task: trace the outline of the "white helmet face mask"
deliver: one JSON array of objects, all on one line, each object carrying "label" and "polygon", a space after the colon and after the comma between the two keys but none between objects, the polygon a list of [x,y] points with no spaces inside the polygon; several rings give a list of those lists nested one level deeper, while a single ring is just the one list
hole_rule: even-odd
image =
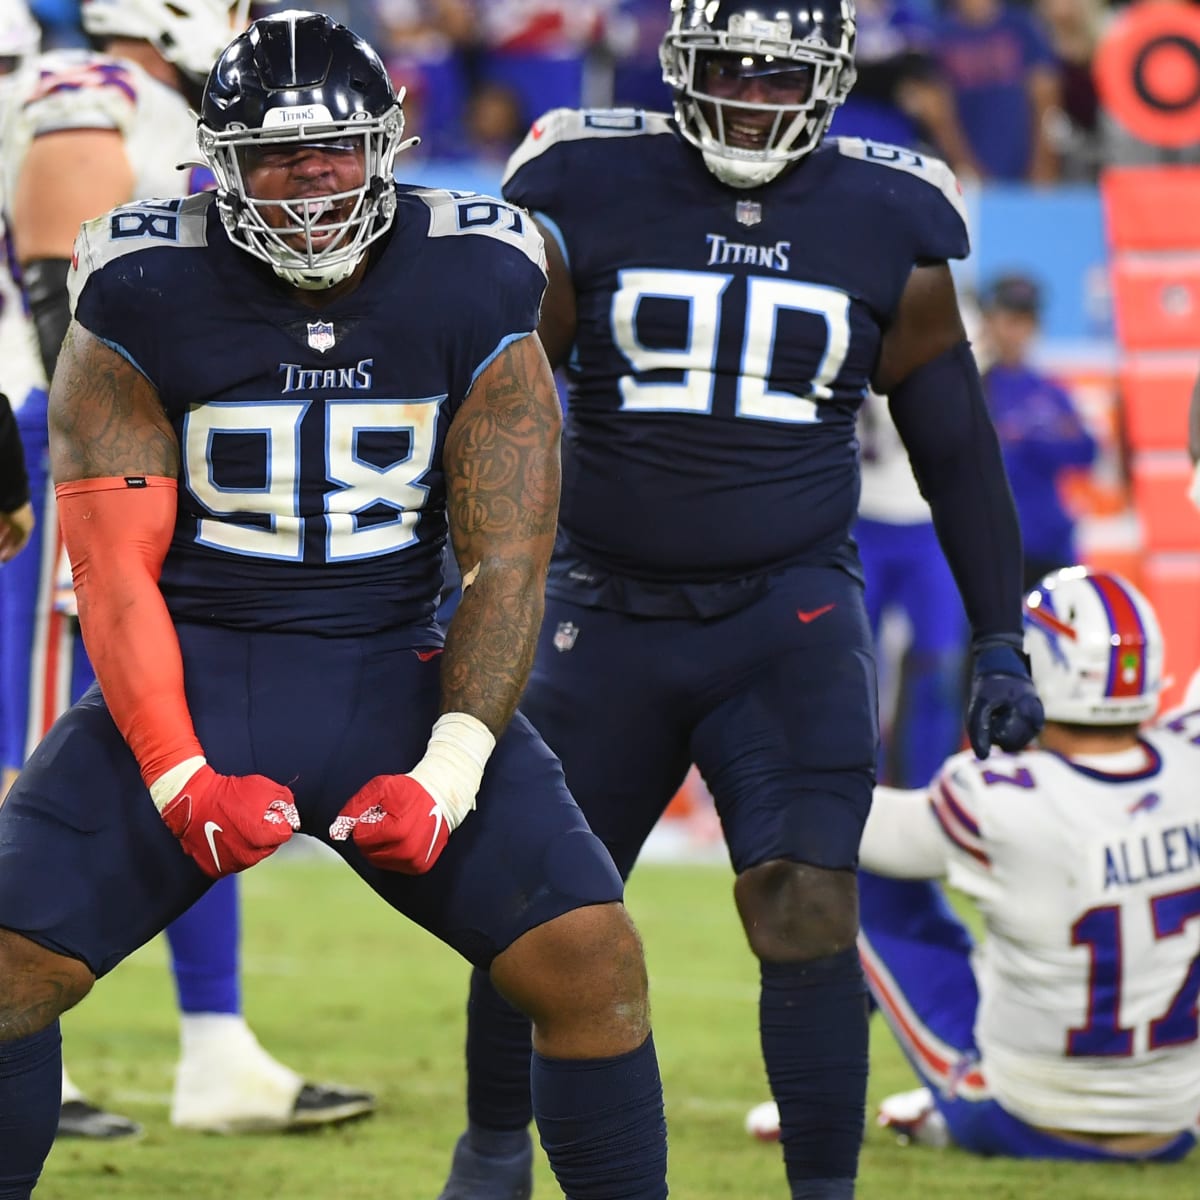
[{"label": "white helmet face mask", "polygon": [[[855,27],[853,7],[849,0],[815,0],[789,15],[786,4],[776,11],[738,4],[708,5],[706,9],[743,8],[725,15],[722,29],[712,23],[722,18],[718,10],[708,22],[689,0],[676,0],[674,19],[660,49],[664,81],[674,90],[676,118],[683,136],[701,151],[707,168],[725,184],[742,188],[761,186],[817,148],[837,108],[842,104],[856,79],[853,58]],[[752,80],[760,80],[755,99],[743,99]],[[800,30],[798,16],[807,17],[809,28]],[[826,23],[819,19],[828,13],[832,19]]]},{"label": "white helmet face mask", "polygon": [[1116,574],[1076,566],[1047,575],[1025,598],[1025,650],[1030,659],[1032,676],[1048,720],[1074,724],[1103,726],[1137,724],[1154,717],[1163,685],[1164,644],[1157,618],[1148,600],[1134,586]]},{"label": "white helmet face mask", "polygon": [[[311,124],[285,126],[277,123],[285,110],[272,109],[262,132],[237,131],[215,134],[201,126],[199,133],[201,151],[213,171],[222,196],[236,197],[236,202],[221,211],[232,242],[271,266],[278,276],[294,286],[309,290],[322,290],[343,281],[355,270],[367,247],[387,230],[395,210],[395,193],[390,184],[396,155],[403,147],[404,118],[398,100],[396,106],[381,118],[334,122],[328,113]],[[324,154],[357,156],[363,163],[362,183],[353,189],[319,196],[289,199],[264,199],[253,196],[246,180],[246,170],[270,154],[296,151],[302,143]]]},{"label": "white helmet face mask", "polygon": [[99,38],[122,37],[149,41],[161,55],[194,82],[202,83],[216,60],[235,34],[246,25],[251,0],[96,0],[82,0],[82,25],[89,35]]}]

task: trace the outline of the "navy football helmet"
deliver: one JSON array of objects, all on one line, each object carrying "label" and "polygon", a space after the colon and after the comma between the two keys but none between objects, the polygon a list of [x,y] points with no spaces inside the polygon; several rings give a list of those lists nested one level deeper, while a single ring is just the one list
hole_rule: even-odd
[{"label": "navy football helmet", "polygon": [[[314,290],[328,288],[347,278],[361,261],[368,246],[386,232],[395,217],[394,159],[419,139],[404,140],[403,91],[397,94],[379,57],[363,39],[324,14],[291,10],[259,19],[229,45],[214,66],[204,91],[198,129],[199,146],[218,183],[217,201],[225,228],[236,245],[270,265],[277,275],[294,286]],[[295,199],[261,199],[248,194],[244,171],[260,155],[299,143],[318,144],[333,150],[361,152],[365,167],[363,185],[348,192]],[[277,226],[264,217],[282,213],[284,220]]]},{"label": "navy football helmet", "polygon": [[[767,5],[756,0],[672,0],[672,23],[659,49],[665,82],[673,89],[675,114],[683,136],[700,150],[710,171],[728,185],[746,188],[762,185],[815,149],[855,80],[854,56],[856,29],[854,0],[785,0]],[[757,99],[747,98],[747,84],[757,79]]]}]

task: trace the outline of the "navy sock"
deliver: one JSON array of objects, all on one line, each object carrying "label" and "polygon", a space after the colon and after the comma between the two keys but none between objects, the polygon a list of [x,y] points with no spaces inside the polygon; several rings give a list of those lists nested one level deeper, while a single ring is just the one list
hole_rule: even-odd
[{"label": "navy sock", "polygon": [[60,1026],[57,1020],[42,1031],[26,1038],[0,1044],[0,1200],[28,1200],[37,1181],[56,1134],[62,1093],[62,1064]]},{"label": "navy sock", "polygon": [[166,932],[170,946],[179,1007],[184,1014],[216,1013],[237,1015],[241,1012],[239,965],[239,944],[240,930],[237,877],[231,875],[216,881],[200,899],[168,926]]},{"label": "navy sock", "polygon": [[501,997],[492,984],[488,972],[475,968],[472,973],[468,1005],[466,1056],[468,1073],[467,1105],[471,1146],[479,1153],[502,1154],[512,1152],[524,1144],[526,1130],[532,1118],[530,1091],[531,1025],[529,1019]]},{"label": "navy sock", "polygon": [[858,1156],[863,1136],[868,1059],[868,1029],[865,984],[856,949],[852,948],[823,959],[796,963],[761,963],[760,1032],[767,1073],[781,1116],[781,1139],[792,1200],[849,1200],[853,1196]]},{"label": "navy sock", "polygon": [[531,1076],[534,1111],[543,1147],[567,1200],[661,1200],[667,1196],[666,1173],[667,1149],[661,1080],[652,1035],[637,1050],[615,1057],[585,1060],[550,1059],[533,1052]]}]

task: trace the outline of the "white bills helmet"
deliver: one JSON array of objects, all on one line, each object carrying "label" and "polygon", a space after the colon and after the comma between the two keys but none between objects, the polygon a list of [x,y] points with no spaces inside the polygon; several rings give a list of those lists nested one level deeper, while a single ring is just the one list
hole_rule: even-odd
[{"label": "white bills helmet", "polygon": [[1075,724],[1104,726],[1142,723],[1155,715],[1163,685],[1164,642],[1156,615],[1148,600],[1136,587],[1115,573],[1074,566],[1048,574],[1027,595],[1024,608],[1025,650],[1030,659],[1032,676],[1048,720]]},{"label": "white bills helmet", "polygon": [[131,38],[149,42],[184,75],[194,83],[203,83],[214,63],[233,36],[246,25],[250,0],[82,0],[81,19],[85,32],[95,38]]}]

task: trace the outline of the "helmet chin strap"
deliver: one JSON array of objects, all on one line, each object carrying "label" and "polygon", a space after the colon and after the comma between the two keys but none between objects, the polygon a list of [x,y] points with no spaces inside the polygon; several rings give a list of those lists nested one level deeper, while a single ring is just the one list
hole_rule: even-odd
[{"label": "helmet chin strap", "polygon": [[364,251],[352,260],[348,260],[323,268],[316,268],[307,270],[284,267],[272,264],[273,271],[280,279],[297,288],[308,291],[326,290],[342,282],[352,274],[367,253],[364,247]]},{"label": "helmet chin strap", "polygon": [[768,162],[750,162],[731,159],[714,151],[704,150],[702,156],[708,170],[723,183],[729,186],[746,189],[762,186],[777,177],[784,168],[795,164],[788,161],[780,160]]}]

